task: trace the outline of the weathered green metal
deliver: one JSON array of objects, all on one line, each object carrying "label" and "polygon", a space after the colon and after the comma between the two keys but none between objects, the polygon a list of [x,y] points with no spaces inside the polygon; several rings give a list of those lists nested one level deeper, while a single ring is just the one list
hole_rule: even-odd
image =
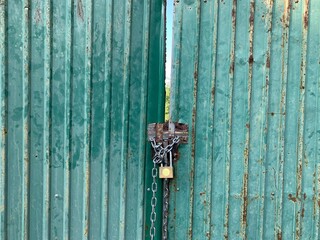
[{"label": "weathered green metal", "polygon": [[175,165],[175,177],[171,186],[169,239],[319,239],[320,227],[320,159],[319,142],[320,124],[319,119],[320,83],[319,58],[320,30],[320,2],[316,0],[293,1],[287,0],[269,0],[265,1],[243,0],[224,1],[216,0],[175,0],[173,72],[171,95],[171,120],[189,123],[190,144],[179,147],[181,157]]},{"label": "weathered green metal", "polygon": [[[162,1],[136,0],[76,0],[12,1],[0,0],[0,146],[1,150],[0,171],[0,239],[16,240],[23,239],[144,239],[148,226],[149,215],[146,211],[150,199],[146,192],[149,182],[147,177],[150,173],[150,154],[146,136],[147,122],[163,122],[164,91],[163,40],[160,36],[162,23]],[[161,216],[161,201],[157,214]]]}]

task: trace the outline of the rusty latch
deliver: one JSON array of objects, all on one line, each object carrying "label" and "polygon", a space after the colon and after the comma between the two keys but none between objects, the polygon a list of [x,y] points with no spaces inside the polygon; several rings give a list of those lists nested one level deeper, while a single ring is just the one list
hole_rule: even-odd
[{"label": "rusty latch", "polygon": [[163,123],[152,123],[148,125],[148,137],[149,139],[154,138],[157,143],[161,143],[172,139],[175,137],[179,137],[180,142],[178,143],[187,143],[188,141],[188,126],[187,124],[170,122],[167,122]]}]

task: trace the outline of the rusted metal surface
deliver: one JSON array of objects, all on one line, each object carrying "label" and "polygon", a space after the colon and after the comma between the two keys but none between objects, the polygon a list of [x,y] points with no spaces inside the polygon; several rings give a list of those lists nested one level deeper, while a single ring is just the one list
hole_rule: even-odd
[{"label": "rusted metal surface", "polygon": [[175,137],[179,137],[179,143],[187,143],[188,141],[188,125],[181,123],[173,123],[167,122],[165,123],[156,123],[148,124],[148,138],[155,138],[156,143],[157,142],[168,141],[169,139],[173,139]]},{"label": "rusted metal surface", "polygon": [[[146,142],[147,122],[163,122],[164,95],[163,58],[161,31],[162,21],[162,1],[112,0],[30,0],[16,1],[0,0],[0,191],[0,239],[12,240],[75,239],[144,239],[149,226],[145,216],[149,208],[145,204],[149,195],[147,188],[151,186],[147,179],[151,169],[150,145]],[[162,205],[158,204],[157,214]]]},{"label": "rusted metal surface", "polygon": [[319,115],[320,59],[319,55],[320,35],[320,2],[315,0],[220,1],[216,0],[208,1],[182,0],[175,1],[174,46],[172,73],[171,120],[188,123],[190,144],[180,148],[181,154],[179,162],[175,163],[175,177],[171,187],[169,239],[319,239],[320,220],[319,215],[319,143],[320,121]]}]

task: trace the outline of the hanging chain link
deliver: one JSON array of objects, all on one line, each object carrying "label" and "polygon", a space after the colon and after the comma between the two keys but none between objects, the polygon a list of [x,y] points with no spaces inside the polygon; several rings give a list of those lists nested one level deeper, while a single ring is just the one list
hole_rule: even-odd
[{"label": "hanging chain link", "polygon": [[152,170],[152,175],[153,181],[151,186],[152,194],[151,203],[151,207],[150,222],[151,220],[150,234],[151,240],[153,240],[156,233],[155,223],[156,221],[156,210],[157,200],[156,196],[157,188],[157,184],[156,179],[158,170],[157,169],[156,163],[154,163]]},{"label": "hanging chain link", "polygon": [[163,207],[162,232],[162,238],[163,240],[167,240],[168,238],[168,224],[169,206],[169,179],[164,179],[163,196]]},{"label": "hanging chain link", "polygon": [[[180,140],[178,136],[177,136],[172,139],[171,145],[170,143],[165,147],[162,146],[162,143],[157,144],[154,137],[149,139],[154,150],[154,156],[152,160],[154,164],[152,170],[152,175],[153,181],[151,187],[152,192],[151,205],[151,210],[150,219],[151,223],[150,230],[150,236],[151,240],[153,240],[155,236],[156,232],[155,221],[156,223],[156,213],[157,197],[156,199],[157,185],[156,179],[158,172],[156,164],[164,164],[164,159],[168,153],[172,154],[171,152],[175,144],[178,144]],[[167,239],[168,225],[168,219],[169,197],[169,179],[164,179],[164,185],[163,206],[163,210],[162,233],[162,239],[165,240]]]}]

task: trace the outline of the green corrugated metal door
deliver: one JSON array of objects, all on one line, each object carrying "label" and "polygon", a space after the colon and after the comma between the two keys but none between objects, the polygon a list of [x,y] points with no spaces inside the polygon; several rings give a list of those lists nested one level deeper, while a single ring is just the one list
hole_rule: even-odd
[{"label": "green corrugated metal door", "polygon": [[175,3],[173,72],[171,116],[172,120],[190,124],[189,144],[180,147],[181,157],[175,165],[175,178],[171,186],[169,239],[319,239],[320,217],[320,153],[319,149],[320,129],[320,56],[320,2],[316,0],[268,0],[264,1],[246,0],[180,0]]},{"label": "green corrugated metal door", "polygon": [[164,92],[162,42],[161,37],[162,27],[162,1],[136,0],[38,0],[0,0],[0,144],[1,150],[0,173],[0,239],[16,240],[21,239],[143,239],[145,230],[145,173],[149,166],[145,164],[146,148],[146,122],[162,121]]}]

